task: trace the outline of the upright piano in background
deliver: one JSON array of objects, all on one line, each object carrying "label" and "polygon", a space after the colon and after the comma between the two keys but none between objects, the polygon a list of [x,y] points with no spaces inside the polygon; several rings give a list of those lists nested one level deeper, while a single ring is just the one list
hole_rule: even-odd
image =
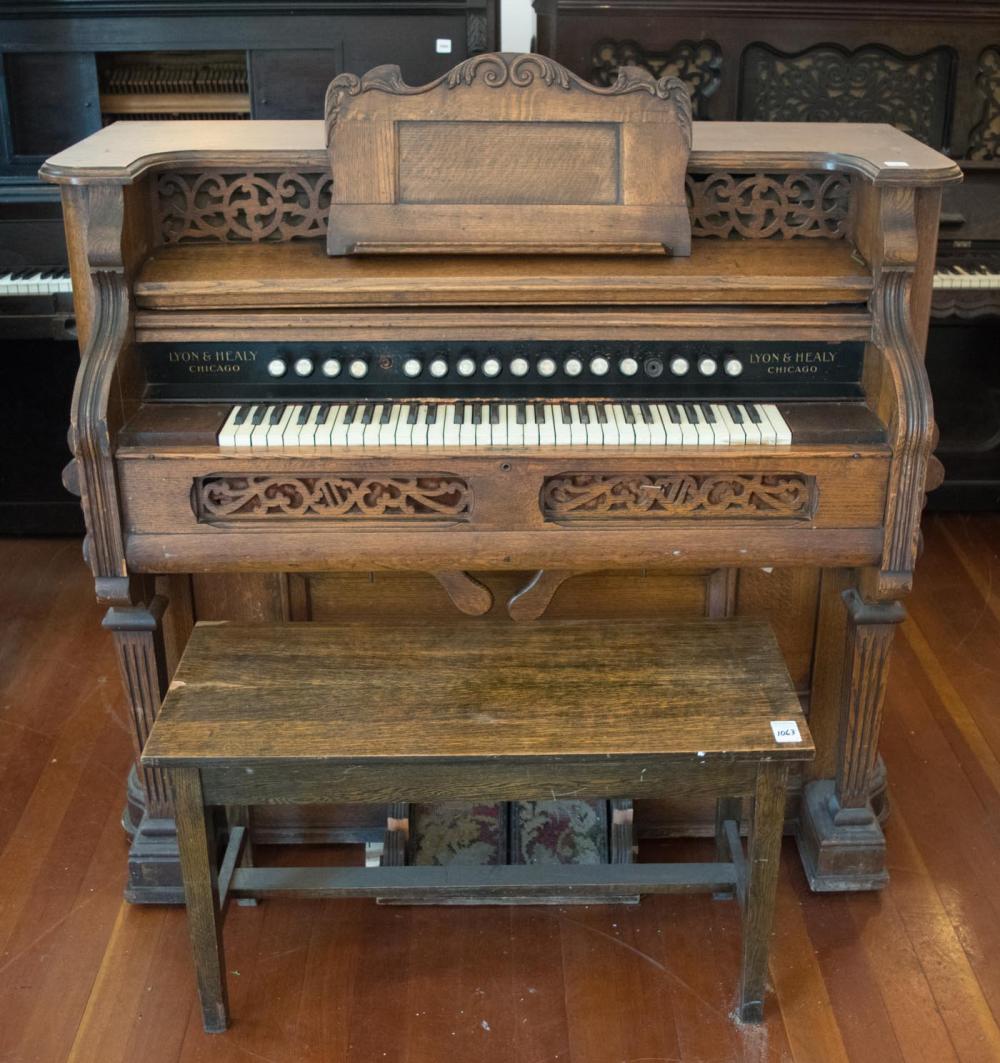
[{"label": "upright piano in background", "polygon": [[945,192],[927,359],[940,435],[937,451],[945,467],[945,483],[928,498],[930,507],[945,509],[1000,509],[1000,6],[991,0],[897,0],[814,3],[787,0],[533,0],[538,17],[537,49],[596,84],[607,84],[621,63],[642,66],[658,76],[673,73],[690,85],[696,118],[778,121],[887,121],[960,161],[966,180]]},{"label": "upright piano in background", "polygon": [[[890,126],[696,123],[685,183],[690,204],[691,256],[407,253],[330,257],[325,250],[332,194],[323,122],[205,122],[114,125],[47,161],[42,173],[62,189],[83,358],[74,402],[72,482],[81,493],[88,526],[86,553],[117,649],[140,748],[193,620],[379,619],[391,641],[394,621],[469,615],[468,623],[508,624],[538,617],[760,616],[772,623],[809,716],[819,756],[788,809],[814,889],[870,889],[885,883],[884,775],[876,752],[891,638],[912,580],[934,426],[923,361],[942,190],[962,177],[954,163]],[[132,775],[129,897],[137,901],[177,900],[179,892],[169,797],[157,772]],[[503,84],[529,102],[582,98],[584,115],[594,89],[546,58],[481,56],[460,65],[437,91],[484,94]],[[387,809],[259,810],[253,828],[259,841],[380,837]],[[639,835],[711,833],[713,812],[699,800],[648,802],[637,785],[635,809]],[[397,125],[388,123],[377,154],[398,179],[356,182],[378,203],[392,203],[398,186],[439,212],[455,185],[453,168],[411,187],[392,166]],[[620,181],[552,181],[558,156],[534,156],[551,181],[544,216],[591,202],[622,203]],[[477,202],[485,217],[533,193],[518,170],[519,198],[490,180],[473,192],[458,239],[474,243]],[[420,93],[386,67],[339,90],[403,95],[418,126]],[[626,140],[594,121],[585,132],[609,146]],[[633,71],[612,93],[651,91]],[[663,194],[640,173],[639,204]],[[612,827],[627,827],[631,809],[613,808]]]},{"label": "upright piano in background", "polygon": [[0,534],[78,534],[83,530],[78,506],[58,480],[65,450],[65,424],[77,361],[74,319],[61,213],[55,190],[39,181],[36,172],[45,158],[115,120],[320,118],[325,85],[340,71],[360,73],[380,63],[395,62],[415,82],[427,81],[466,57],[498,46],[499,0],[309,0],[300,4],[254,3],[212,0],[197,4],[136,0],[127,4],[97,0],[0,0],[0,337],[5,347],[6,384],[0,407]]}]

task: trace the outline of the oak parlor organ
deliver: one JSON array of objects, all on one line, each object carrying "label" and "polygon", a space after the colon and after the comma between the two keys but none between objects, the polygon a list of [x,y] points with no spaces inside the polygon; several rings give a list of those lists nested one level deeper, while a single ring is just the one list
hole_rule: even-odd
[{"label": "oak parlor organ", "polygon": [[[813,889],[868,889],[884,884],[883,777],[876,750],[890,645],[913,575],[925,489],[934,481],[933,420],[923,360],[942,189],[961,177],[956,164],[888,125],[692,123],[677,82],[632,69],[600,91],[541,56],[478,56],[428,86],[412,88],[390,67],[333,83],[323,122],[165,123],[112,126],[45,163],[44,176],[61,186],[83,352],[73,409],[74,458],[66,477],[81,493],[88,524],[87,555],[117,648],[140,747],[193,619],[322,619],[371,616],[427,619],[463,612],[473,624],[511,624],[548,616],[760,615],[773,623],[817,739],[816,765],[797,782],[790,817]],[[371,808],[256,818],[261,840],[372,839],[390,822],[385,859],[424,860],[412,824],[434,810]],[[129,897],[140,902],[179,899],[168,795],[154,770],[136,775],[129,794],[139,823],[130,855]],[[666,807],[619,796],[596,810],[598,860],[629,859],[633,828],[640,837],[711,829],[697,798]],[[643,186],[628,107],[654,105],[672,114],[675,142],[661,179]],[[486,860],[532,860],[530,832],[549,810],[513,808],[481,815]],[[512,125],[522,118],[559,124],[553,152],[515,193],[490,167],[524,147]],[[490,125],[477,154],[454,131],[411,127],[457,120]],[[765,192],[774,208],[748,225],[741,206]],[[604,161],[584,180],[566,176],[594,157]],[[454,176],[480,166],[476,194]],[[345,147],[339,130],[378,129]],[[329,142],[343,182],[331,192]]]}]

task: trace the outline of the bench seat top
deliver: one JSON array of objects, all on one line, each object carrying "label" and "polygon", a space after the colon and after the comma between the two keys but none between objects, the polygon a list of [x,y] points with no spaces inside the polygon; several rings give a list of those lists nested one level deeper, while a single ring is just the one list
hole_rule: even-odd
[{"label": "bench seat top", "polygon": [[[551,621],[506,625],[462,621],[451,624],[293,623],[266,626],[200,622],[194,630],[143,752],[144,765],[209,767],[224,762],[451,762],[480,759],[671,757],[810,760],[815,749],[773,633],[764,622],[737,620],[691,622],[633,621]],[[777,742],[772,721],[792,722],[799,730],[800,741]]]}]

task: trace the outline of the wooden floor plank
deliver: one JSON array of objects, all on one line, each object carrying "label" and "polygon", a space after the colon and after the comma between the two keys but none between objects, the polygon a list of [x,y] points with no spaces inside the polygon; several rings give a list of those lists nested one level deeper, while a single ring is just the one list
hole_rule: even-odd
[{"label": "wooden floor plank", "polygon": [[[994,1062],[1000,1055],[1000,692],[1000,517],[933,516],[926,523],[926,550],[892,667],[882,747],[889,772],[892,816],[886,827],[892,880],[883,895],[810,895],[790,841],[784,845],[767,1022],[756,1030],[731,1023],[739,950],[736,906],[704,897],[649,897],[637,908],[412,909],[352,900],[327,904],[280,900],[232,910],[225,933],[235,1025],[222,1037],[202,1033],[183,911],[131,908],[121,902],[126,844],[118,823],[131,748],[115,660],[76,541],[0,540],[0,843],[0,1061],[15,1063],[248,1063],[440,1063],[685,1063]],[[645,857],[705,858],[712,843],[695,841],[644,844]],[[358,862],[358,848],[307,850],[308,861]],[[265,850],[262,858],[282,863],[302,856],[293,850]]]}]

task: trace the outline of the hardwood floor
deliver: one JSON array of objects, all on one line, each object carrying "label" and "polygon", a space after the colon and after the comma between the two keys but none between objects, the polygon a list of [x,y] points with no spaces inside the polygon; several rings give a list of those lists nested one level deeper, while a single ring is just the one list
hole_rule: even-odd
[{"label": "hardwood floor", "polygon": [[[178,1061],[297,1063],[731,1063],[735,1061],[997,1063],[1000,1053],[1000,516],[930,517],[925,522],[926,548],[908,618],[896,643],[882,746],[889,771],[893,811],[888,831],[892,884],[883,894],[810,895],[791,843],[785,842],[766,1025],[740,1030],[728,1018],[736,990],[738,935],[734,906],[700,897],[647,897],[638,908],[488,909],[379,908],[364,900],[322,904],[281,901],[231,910],[226,929],[234,1026],[225,1037],[202,1034],[182,911],[128,906],[121,901],[125,846],[119,821],[131,741],[109,637],[104,632],[76,541],[0,541],[0,1062],[171,1063]],[[703,855],[702,841],[670,846]],[[342,849],[334,857],[353,860],[358,850]]]}]

